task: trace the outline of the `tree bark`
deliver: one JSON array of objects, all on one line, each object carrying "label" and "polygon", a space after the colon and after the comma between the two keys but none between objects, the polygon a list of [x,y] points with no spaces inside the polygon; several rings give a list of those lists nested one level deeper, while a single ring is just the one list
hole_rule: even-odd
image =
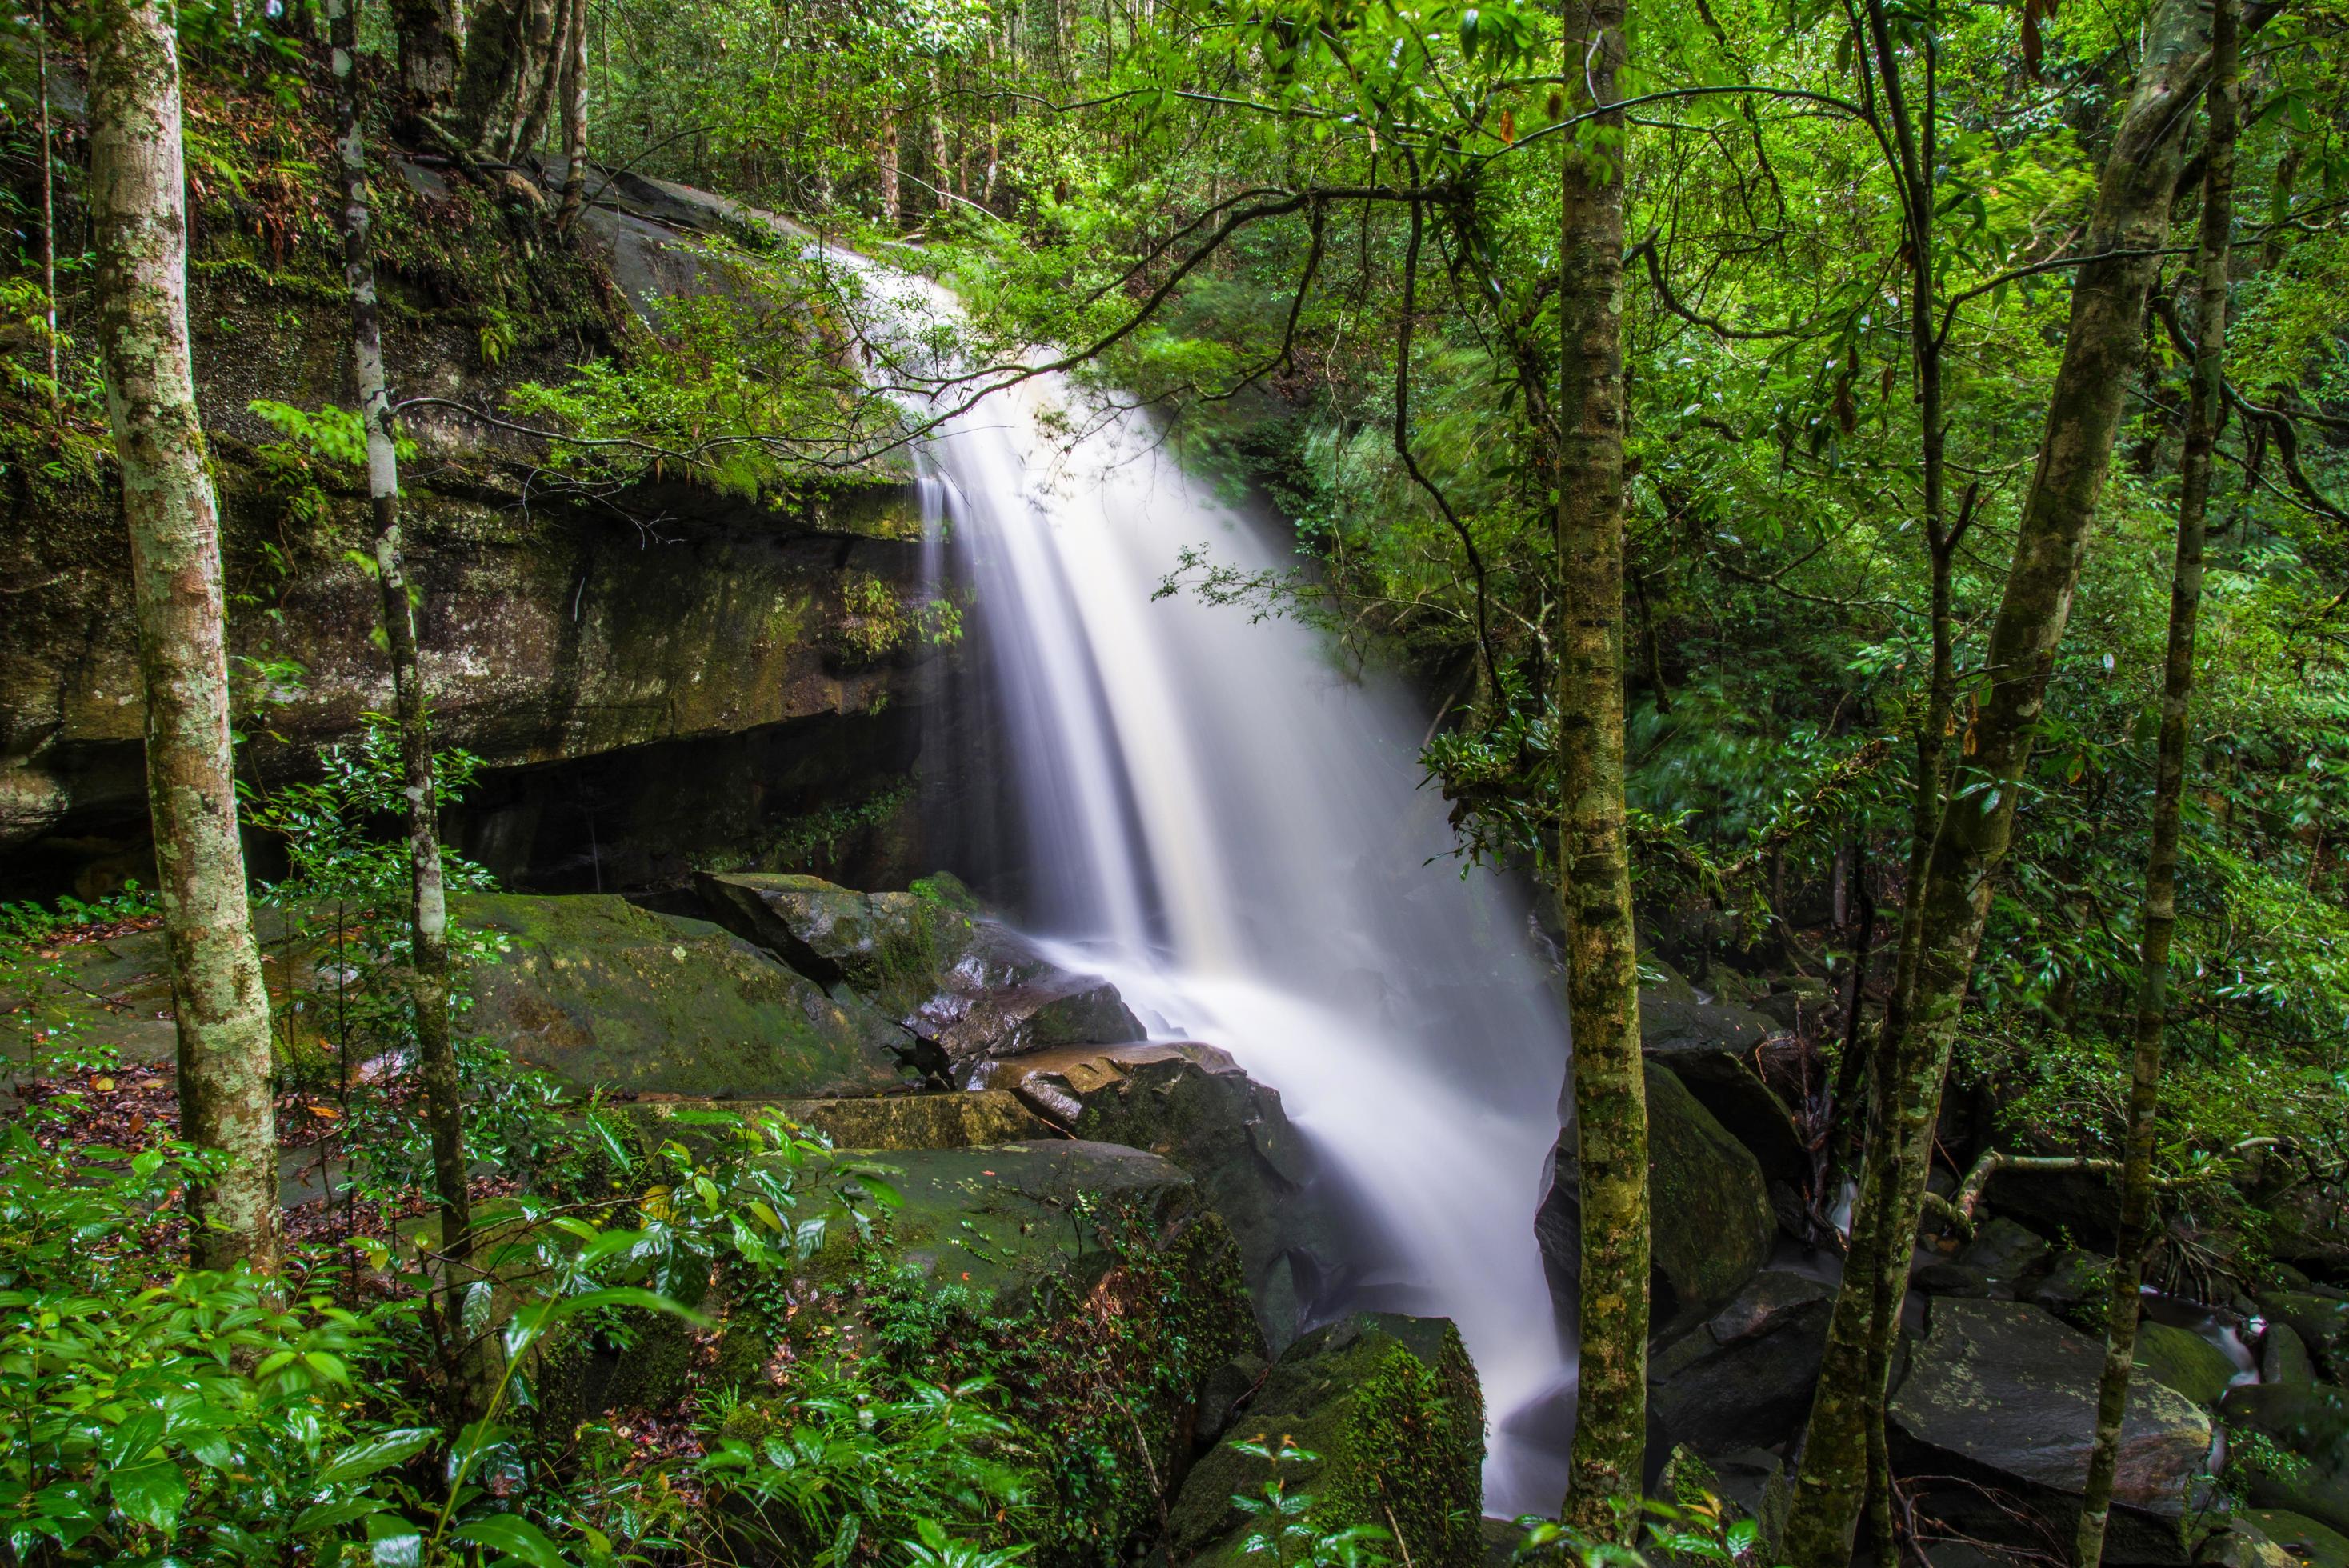
[{"label": "tree bark", "polygon": [[217,508],[195,399],[188,334],[181,90],[173,23],[159,0],[101,0],[94,8],[89,86],[90,208],[95,233],[98,333],[130,542],[146,723],[148,787],[177,1024],[181,1136],[224,1159],[217,1179],[190,1185],[197,1265],[223,1268],[241,1260],[274,1274],[281,1247],[269,1011],[249,917],[244,866],[237,832]]},{"label": "tree bark", "polygon": [[2213,0],[2209,124],[2198,257],[2198,324],[2181,473],[2181,490],[2142,925],[2130,1099],[2121,1184],[2121,1212],[2107,1317],[2107,1356],[2099,1384],[2096,1424],[2075,1553],[2079,1568],[2096,1568],[2102,1558],[2134,1357],[2154,1185],[2152,1164],[2161,1084],[2168,960],[2175,923],[2182,806],[2189,734],[2189,713],[2213,450],[2224,409],[2223,369],[2239,89],[2238,0]]},{"label": "tree bark", "polygon": [[411,112],[437,118],[445,115],[455,103],[460,77],[460,35],[455,0],[393,0],[391,11],[398,48],[400,82]]},{"label": "tree bark", "polygon": [[565,176],[557,228],[566,235],[576,223],[584,205],[587,139],[588,30],[585,0],[570,0],[562,97]]},{"label": "tree bark", "polygon": [[929,68],[928,80],[930,91],[927,121],[931,178],[936,187],[934,193],[935,206],[942,212],[951,206],[950,190],[954,182],[948,162],[948,146],[944,108],[944,94],[939,72],[934,62]]},{"label": "tree bark", "polygon": [[[1563,605],[1557,648],[1557,757],[1562,810],[1561,900],[1568,955],[1580,1200],[1579,1398],[1565,1518],[1592,1534],[1629,1544],[1637,1524],[1644,1440],[1650,1262],[1647,1130],[1624,799],[1623,446],[1625,415],[1620,328],[1625,150],[1623,117],[1601,113],[1586,140],[1568,138],[1561,161],[1561,360],[1557,541]],[[1568,11],[1567,77],[1577,84],[1569,113],[1613,103],[1624,54],[1624,0],[1581,0]]]},{"label": "tree bark", "polygon": [[879,164],[881,208],[881,222],[885,227],[895,227],[900,223],[901,187],[899,162],[899,126],[895,106],[892,103],[884,107],[880,134]]},{"label": "tree bark", "polygon": [[1905,1287],[1944,1078],[1998,870],[2010,845],[2017,798],[2139,349],[2144,315],[2182,162],[2184,105],[2200,91],[2211,67],[2208,16],[2195,0],[2164,0],[2148,22],[2144,63],[2102,177],[2095,210],[2079,252],[2105,258],[2081,266],[2074,286],[2069,330],[1987,655],[1988,684],[1954,759],[1959,773],[1932,844],[1919,897],[1914,971],[1907,998],[1897,985],[1878,1047],[1882,1073],[1854,1242],[1833,1314],[1788,1526],[1785,1551],[1797,1568],[1845,1568],[1865,1490],[1868,1423],[1887,1395],[1877,1327],[1880,1305],[1896,1311]]},{"label": "tree bark", "polygon": [[539,99],[554,50],[554,0],[485,0],[470,27],[458,97],[459,132],[479,161],[507,164],[526,149],[522,143],[526,125]]},{"label": "tree bark", "polygon": [[41,247],[46,331],[45,346],[47,378],[47,400],[52,424],[61,418],[55,257],[56,253],[55,160],[47,64],[48,13],[47,0],[42,0],[36,10],[36,77],[39,153],[41,160],[42,239]]}]

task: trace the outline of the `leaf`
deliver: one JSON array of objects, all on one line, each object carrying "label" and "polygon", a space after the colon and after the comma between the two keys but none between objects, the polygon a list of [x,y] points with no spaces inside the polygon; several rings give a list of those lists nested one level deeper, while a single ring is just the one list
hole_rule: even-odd
[{"label": "leaf", "polygon": [[510,1559],[529,1564],[533,1568],[571,1568],[567,1560],[538,1526],[520,1516],[498,1514],[473,1521],[451,1532],[454,1539],[504,1553]]},{"label": "leaf", "polygon": [[165,1434],[166,1419],[163,1410],[149,1408],[133,1410],[119,1424],[105,1430],[100,1439],[100,1451],[109,1466],[119,1470],[142,1462]]},{"label": "leaf", "polygon": [[295,1516],[288,1529],[295,1535],[314,1534],[337,1529],[357,1520],[385,1511],[388,1505],[373,1497],[357,1497],[309,1505]]},{"label": "leaf", "polygon": [[425,1449],[439,1435],[434,1429],[398,1429],[369,1441],[354,1444],[334,1457],[317,1476],[321,1484],[334,1484],[357,1480],[402,1463]]},{"label": "leaf", "polygon": [[423,1537],[419,1528],[397,1514],[378,1513],[368,1517],[367,1522],[373,1568],[420,1568],[423,1552]]},{"label": "leaf", "polygon": [[127,1518],[168,1534],[172,1532],[188,1499],[187,1480],[176,1462],[166,1458],[112,1471],[109,1479],[114,1506]]}]

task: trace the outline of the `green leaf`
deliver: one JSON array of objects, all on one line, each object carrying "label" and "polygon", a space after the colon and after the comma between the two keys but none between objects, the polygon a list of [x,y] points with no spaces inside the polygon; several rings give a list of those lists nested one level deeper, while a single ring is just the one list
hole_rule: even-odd
[{"label": "green leaf", "polygon": [[109,1479],[114,1505],[127,1518],[169,1534],[175,1527],[188,1497],[187,1481],[177,1462],[166,1458],[113,1470]]},{"label": "green leaf", "polygon": [[423,1553],[423,1537],[419,1529],[398,1515],[386,1512],[370,1515],[367,1522],[373,1568],[420,1568]]},{"label": "green leaf", "polygon": [[357,1480],[408,1460],[433,1441],[439,1433],[433,1429],[398,1429],[372,1440],[351,1445],[335,1457],[319,1473],[319,1483],[329,1485]]},{"label": "green leaf", "polygon": [[456,1540],[504,1553],[507,1558],[538,1568],[571,1568],[565,1557],[536,1525],[519,1516],[500,1514],[476,1520],[451,1532]]}]

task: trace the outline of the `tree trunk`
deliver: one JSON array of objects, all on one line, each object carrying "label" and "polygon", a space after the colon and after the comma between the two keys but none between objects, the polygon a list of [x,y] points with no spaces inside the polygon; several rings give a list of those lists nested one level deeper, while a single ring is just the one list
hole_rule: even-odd
[{"label": "tree trunk", "polygon": [[576,223],[584,205],[587,139],[588,30],[585,0],[569,0],[569,16],[564,54],[562,98],[565,173],[558,230],[567,235]]},{"label": "tree trunk", "polygon": [[478,160],[496,164],[511,162],[520,150],[524,127],[538,98],[553,47],[554,0],[485,0],[470,26],[458,98],[459,131]]},{"label": "tree trunk", "polygon": [[456,100],[460,74],[460,36],[455,0],[393,0],[391,11],[398,41],[400,81],[410,112],[436,118],[446,115]]},{"label": "tree trunk", "polygon": [[1898,983],[1880,1038],[1881,1082],[1853,1238],[1806,1435],[1803,1462],[1785,1547],[1795,1568],[1845,1568],[1864,1493],[1868,1426],[1887,1395],[1876,1326],[1881,1305],[1896,1309],[1904,1293],[1943,1081],[1990,903],[1992,877],[2010,844],[2018,792],[2138,353],[2144,314],[2181,166],[2185,104],[2200,90],[2209,68],[2208,20],[2196,0],[2164,0],[2148,23],[2145,62],[2103,174],[2096,207],[2079,253],[2106,258],[2082,266],[2074,286],[2068,335],[1986,659],[1991,681],[1959,748],[1960,778],[1942,813],[1917,900],[1914,975],[1905,998]]},{"label": "tree trunk", "polygon": [[879,161],[881,221],[885,227],[895,227],[900,222],[901,188],[899,163],[899,128],[895,105],[892,103],[884,107],[880,134]]},{"label": "tree trunk", "polygon": [[173,24],[159,0],[101,0],[94,8],[89,83],[90,209],[95,234],[98,332],[130,541],[146,725],[148,787],[177,1024],[181,1137],[225,1159],[218,1179],[189,1188],[198,1266],[224,1267],[241,1260],[271,1274],[279,1264],[279,1212],[269,1007],[251,927],[235,806],[217,508],[195,399],[188,337],[181,90]]},{"label": "tree trunk", "polygon": [[573,0],[532,0],[527,73],[521,89],[525,108],[510,158],[515,160],[535,157],[550,120],[556,116],[562,79],[568,67],[571,47],[569,22],[574,9]]},{"label": "tree trunk", "polygon": [[[1624,798],[1623,443],[1625,412],[1619,319],[1625,181],[1623,118],[1602,114],[1587,139],[1568,138],[1561,165],[1561,360],[1557,541],[1562,602],[1557,696],[1562,825],[1561,901],[1567,944],[1580,1200],[1580,1391],[1565,1518],[1593,1534],[1629,1544],[1637,1523],[1644,1439],[1650,1264],[1647,1130]],[[1568,112],[1613,102],[1624,55],[1624,0],[1585,0],[1568,12],[1568,77],[1580,84]]]},{"label": "tree trunk", "polygon": [[397,449],[383,355],[372,253],[367,153],[355,80],[354,0],[329,0],[338,108],[343,201],[340,224],[352,306],[354,377],[366,431],[367,474],[374,529],[373,553],[380,590],[400,733],[409,845],[412,945],[410,971],[421,1073],[442,1228],[440,1250],[453,1295],[469,1274],[471,1222],[460,1094],[450,1026],[446,903],[437,820],[437,790],[410,591],[404,573]]},{"label": "tree trunk", "polygon": [[36,73],[39,155],[41,160],[42,241],[41,249],[45,312],[47,400],[52,424],[61,418],[55,259],[56,255],[55,158],[47,67],[48,13],[47,0],[42,0],[36,11]]},{"label": "tree trunk", "polygon": [[936,187],[934,196],[936,208],[942,212],[951,205],[950,190],[953,181],[948,164],[948,149],[940,73],[934,63],[929,69],[930,99],[927,119],[931,178]]},{"label": "tree trunk", "polygon": [[2095,1568],[2102,1557],[2134,1356],[2153,1191],[2152,1163],[2160,1088],[2168,956],[2176,921],[2176,891],[2191,691],[2213,449],[2222,415],[2234,153],[2238,122],[2239,17],[2236,0],[2214,0],[2206,164],[2198,260],[2199,289],[2196,344],[2181,469],[2181,488],[2141,940],[2131,1092],[2122,1178],[2121,1212],[2107,1317],[2108,1340],[2075,1554],[2080,1568]]}]

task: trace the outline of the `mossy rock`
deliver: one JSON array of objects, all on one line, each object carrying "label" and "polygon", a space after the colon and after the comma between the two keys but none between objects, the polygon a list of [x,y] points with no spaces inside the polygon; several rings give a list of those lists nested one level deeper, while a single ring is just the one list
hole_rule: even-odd
[{"label": "mossy rock", "polygon": [[[1308,1522],[1318,1533],[1367,1524],[1399,1533],[1402,1555],[1429,1568],[1475,1568],[1481,1561],[1483,1412],[1476,1372],[1449,1320],[1360,1313],[1308,1335],[1288,1348],[1229,1429],[1234,1435],[1277,1447],[1284,1440],[1319,1458],[1279,1467],[1289,1491],[1316,1498]],[[1233,1502],[1234,1494],[1254,1496],[1272,1475],[1268,1462],[1226,1443],[1202,1458],[1186,1480],[1169,1518],[1168,1546],[1174,1562],[1231,1568],[1258,1561],[1247,1549],[1254,1518]]]},{"label": "mossy rock", "polygon": [[972,1081],[1008,1088],[1061,1129],[1078,1137],[1125,1144],[1165,1156],[1193,1174],[1238,1243],[1259,1325],[1275,1352],[1296,1339],[1313,1284],[1336,1270],[1335,1221],[1313,1186],[1313,1153],[1288,1118],[1278,1092],[1249,1078],[1225,1051],[1198,1043],[1153,1043],[1042,1050],[984,1064]]},{"label": "mossy rock", "polygon": [[2304,1345],[2321,1374],[2338,1383],[2349,1386],[2349,1297],[2318,1286],[2294,1290],[2264,1292],[2259,1297],[2260,1308],[2268,1320],[2288,1324]]},{"label": "mossy rock", "polygon": [[[2240,1478],[2251,1503],[2307,1516],[2332,1530],[2349,1535],[2349,1392],[2320,1384],[2243,1385],[2229,1391],[2220,1412],[2234,1440],[2229,1472]],[[2256,1446],[2244,1440],[2246,1434],[2265,1440]]]},{"label": "mossy rock", "polygon": [[[1650,1161],[1651,1336],[1660,1339],[1702,1321],[1732,1300],[1767,1263],[1777,1228],[1756,1156],[1727,1131],[1672,1072],[1650,1060],[1645,1066]],[[1579,1286],[1579,1203],[1571,1129],[1557,1145],[1552,1187],[1537,1216],[1536,1232],[1554,1301],[1561,1316],[1570,1319],[1577,1310]]]},{"label": "mossy rock", "polygon": [[976,923],[967,894],[949,878],[930,879],[928,895],[911,892],[861,892],[812,876],[750,872],[701,873],[696,877],[696,887],[723,925],[782,958],[795,969],[825,986],[845,984],[879,999],[885,1007],[895,995],[909,1007],[934,989],[941,968],[951,968],[973,940]]},{"label": "mossy rock", "polygon": [[2240,1516],[2258,1528],[2266,1537],[2297,1563],[2309,1564],[2311,1568],[2349,1568],[2349,1535],[2305,1516],[2281,1510],[2256,1508],[2247,1510]]},{"label": "mossy rock", "polygon": [[471,1026],[579,1091],[600,1087],[626,1093],[719,1098],[786,1098],[875,1094],[905,1081],[896,1049],[905,1037],[892,1024],[853,997],[839,1001],[768,954],[712,923],[646,911],[616,896],[483,894],[452,900],[456,920],[506,938],[504,960],[476,970]]},{"label": "mossy rock", "polygon": [[2139,1322],[2134,1362],[2141,1372],[2203,1406],[2215,1406],[2223,1397],[2240,1370],[2221,1348],[2189,1330],[2151,1321]]}]

